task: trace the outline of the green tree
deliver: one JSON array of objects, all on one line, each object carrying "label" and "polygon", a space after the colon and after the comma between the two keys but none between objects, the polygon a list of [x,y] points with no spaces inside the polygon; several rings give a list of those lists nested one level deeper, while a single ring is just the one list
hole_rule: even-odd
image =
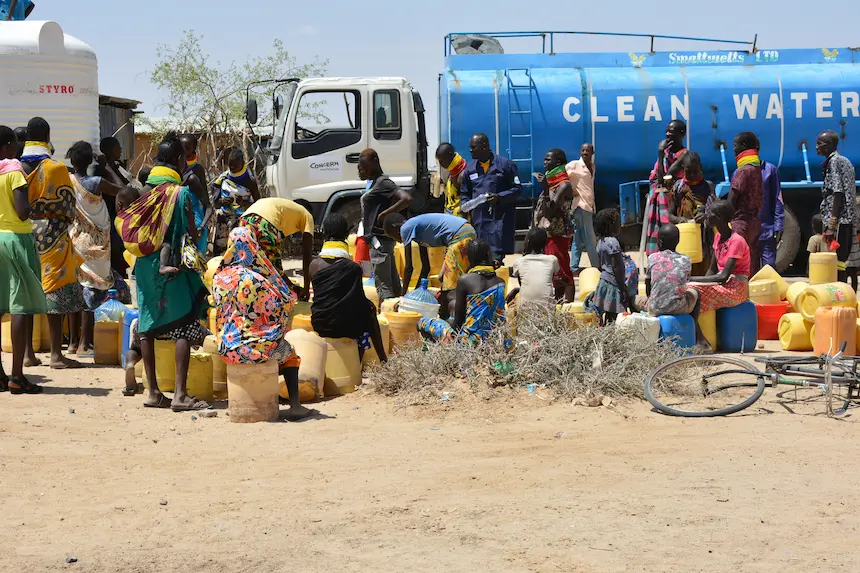
[{"label": "green tree", "polygon": [[[270,79],[301,78],[324,75],[328,60],[318,60],[302,65],[285,49],[282,40],[274,40],[271,54],[251,57],[241,63],[234,61],[225,64],[219,61],[213,62],[201,45],[202,35],[192,31],[185,31],[182,39],[177,45],[160,44],[157,48],[157,63],[151,73],[151,81],[166,95],[161,107],[168,112],[162,121],[142,120],[158,135],[169,129],[202,134],[206,150],[207,170],[216,171],[217,149],[242,144],[247,148],[248,132],[245,117],[246,87],[252,83]],[[299,111],[302,117],[325,123],[326,119],[320,108],[306,108]],[[274,122],[270,103],[260,108],[260,124],[266,126]],[[254,89],[262,103],[270,102],[274,86],[268,85]]]}]

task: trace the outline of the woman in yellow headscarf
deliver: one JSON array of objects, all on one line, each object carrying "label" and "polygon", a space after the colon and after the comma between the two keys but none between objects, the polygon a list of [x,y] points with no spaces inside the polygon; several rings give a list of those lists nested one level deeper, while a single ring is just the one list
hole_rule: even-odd
[{"label": "woman in yellow headscarf", "polygon": [[68,170],[64,164],[51,159],[53,150],[49,142],[51,128],[43,118],[34,118],[27,124],[28,140],[25,144],[21,161],[27,174],[30,205],[30,218],[33,223],[35,240],[41,263],[42,285],[46,296],[48,318],[51,337],[51,368],[58,369],[81,367],[79,363],[66,358],[62,355],[63,317],[69,314],[69,327],[76,332],[80,327],[80,313],[83,309],[83,291],[77,275],[77,270],[83,261],[73,248],[69,233],[75,219],[76,197]]}]

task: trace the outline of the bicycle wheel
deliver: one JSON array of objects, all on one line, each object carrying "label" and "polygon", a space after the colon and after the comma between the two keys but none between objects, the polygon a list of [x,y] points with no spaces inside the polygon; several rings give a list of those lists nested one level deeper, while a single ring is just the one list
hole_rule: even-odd
[{"label": "bicycle wheel", "polygon": [[644,390],[646,399],[659,411],[667,415],[687,417],[711,417],[728,415],[747,408],[760,398],[765,388],[765,375],[742,360],[719,356],[687,356],[665,363],[647,377]]}]

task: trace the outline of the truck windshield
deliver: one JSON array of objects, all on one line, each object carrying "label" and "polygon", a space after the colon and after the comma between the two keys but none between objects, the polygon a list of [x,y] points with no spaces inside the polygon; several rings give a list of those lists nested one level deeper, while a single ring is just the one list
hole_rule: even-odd
[{"label": "truck windshield", "polygon": [[291,107],[298,86],[298,82],[291,82],[282,86],[283,106],[280,112],[280,116],[277,118],[272,138],[269,144],[268,151],[276,159],[280,152]]}]

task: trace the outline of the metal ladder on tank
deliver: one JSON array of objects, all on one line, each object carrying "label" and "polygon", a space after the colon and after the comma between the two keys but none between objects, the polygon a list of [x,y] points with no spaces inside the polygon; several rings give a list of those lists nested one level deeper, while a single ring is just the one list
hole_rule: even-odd
[{"label": "metal ladder on tank", "polygon": [[[534,193],[534,183],[532,175],[534,170],[533,127],[533,107],[536,88],[529,68],[510,68],[505,71],[507,82],[508,136],[507,157],[517,165],[520,179],[524,194],[533,198],[531,206],[517,206],[517,212],[529,210],[529,220],[534,210],[537,199]],[[523,124],[522,118],[528,121],[528,133],[514,132],[514,124]],[[518,84],[513,77],[513,72],[524,73],[526,84]],[[524,236],[525,231],[518,231],[517,236]],[[517,93],[522,93],[525,97],[519,97]],[[524,107],[527,100],[528,108]]]}]

